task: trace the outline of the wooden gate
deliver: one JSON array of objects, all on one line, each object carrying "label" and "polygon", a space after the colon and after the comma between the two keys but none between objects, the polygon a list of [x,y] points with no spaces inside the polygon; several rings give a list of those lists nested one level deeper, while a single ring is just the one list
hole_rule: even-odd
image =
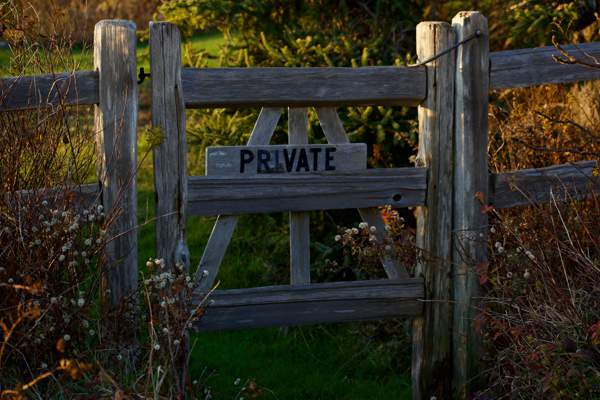
[{"label": "wooden gate", "polygon": [[[409,277],[406,268],[398,264],[394,253],[384,254],[380,260],[389,280],[325,283],[310,283],[309,210],[357,208],[363,220],[375,228],[376,240],[383,241],[387,230],[376,207],[389,204],[399,207],[424,205],[427,172],[424,168],[367,169],[366,145],[351,144],[333,104],[394,103],[414,102],[415,83],[424,80],[424,69],[406,70],[408,76],[397,76],[397,68],[379,68],[358,70],[347,68],[187,69],[181,67],[180,36],[176,26],[166,23],[151,23],[150,30],[153,124],[164,132],[165,142],[155,150],[155,179],[157,194],[157,236],[158,256],[173,262],[188,262],[184,228],[186,215],[218,216],[197,270],[197,279],[202,283],[197,297],[201,300],[212,287],[240,214],[282,212],[290,212],[290,285],[215,291],[211,296],[212,302],[196,328],[200,330],[227,329],[353,321],[419,315],[422,309],[423,279]],[[185,107],[233,107],[258,105],[262,108],[246,146],[207,148],[206,176],[186,177]],[[329,145],[308,145],[308,110],[306,106],[314,106]],[[268,146],[284,107],[288,106],[289,146]]]}]

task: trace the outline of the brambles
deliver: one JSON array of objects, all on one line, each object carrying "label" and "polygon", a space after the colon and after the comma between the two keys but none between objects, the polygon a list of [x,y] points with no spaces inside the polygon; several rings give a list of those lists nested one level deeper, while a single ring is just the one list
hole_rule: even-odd
[{"label": "brambles", "polygon": [[14,387],[19,395],[53,375],[55,381],[61,373],[73,379],[79,379],[91,368],[87,361],[91,349],[101,340],[102,334],[98,317],[97,291],[100,273],[98,261],[101,250],[105,244],[104,211],[100,205],[81,210],[73,209],[63,196],[46,196],[45,191],[27,196],[4,196],[4,201],[0,202],[0,252],[3,258],[0,268],[0,286],[4,295],[0,298],[2,338],[0,353],[1,382],[3,387]]},{"label": "brambles", "polygon": [[[183,395],[190,389],[190,383],[187,369],[189,344],[188,331],[191,327],[203,314],[204,308],[208,303],[207,297],[193,304],[194,291],[201,282],[194,281],[193,275],[186,273],[182,265],[166,266],[163,259],[149,259],[146,263],[148,274],[142,274],[143,294],[147,311],[147,328],[149,339],[146,344],[147,370],[145,391],[151,388],[150,393],[167,393],[171,399]],[[207,274],[202,273],[201,280],[206,278]]]},{"label": "brambles", "polygon": [[[484,308],[475,323],[484,335],[486,350],[485,362],[487,369],[482,372],[489,386],[480,393],[480,398],[595,398],[600,384],[600,351],[592,336],[600,314],[600,251],[599,232],[600,203],[594,194],[586,201],[569,198],[565,203],[552,199],[548,204],[505,210],[488,209],[490,221],[489,263],[478,266],[479,281],[485,288]],[[491,109],[490,140],[490,156],[493,167],[497,170],[538,167],[595,158],[599,153],[597,132],[600,127],[596,100],[597,84],[522,89],[498,93],[498,100]]]},{"label": "brambles", "polygon": [[512,398],[516,396],[531,398],[592,398],[600,383],[600,349],[594,339],[600,313],[600,246],[597,220],[600,216],[600,204],[596,197],[584,202],[573,200],[562,204],[556,203],[515,211],[497,213],[491,229],[491,238],[496,244],[490,247],[490,264],[479,270],[480,281],[487,290],[484,309],[477,322],[484,334],[487,350],[486,360],[489,369],[484,372],[491,386],[482,392],[496,398]]}]

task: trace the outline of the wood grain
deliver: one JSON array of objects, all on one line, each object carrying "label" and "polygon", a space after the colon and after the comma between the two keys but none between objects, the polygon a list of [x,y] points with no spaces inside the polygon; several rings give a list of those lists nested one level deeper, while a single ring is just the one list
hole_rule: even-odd
[{"label": "wood grain", "polygon": [[[451,363],[451,334],[452,316],[450,303],[451,293],[452,212],[453,146],[453,117],[455,57],[446,55],[427,64],[427,99],[418,107],[419,141],[416,166],[428,168],[428,179],[426,205],[415,210],[417,222],[416,245],[421,255],[418,259],[415,270],[415,276],[425,278],[425,301],[422,316],[418,316],[413,320],[412,349],[412,395],[415,400],[445,397],[451,390],[451,375],[447,373]],[[419,60],[425,60],[453,46],[455,42],[455,36],[451,26],[444,22],[423,22],[417,25],[417,56]]]},{"label": "wood grain", "polygon": [[[221,263],[238,221],[238,216],[221,216],[220,214],[216,221],[196,271],[195,281],[199,283],[199,290],[205,293],[212,288]],[[269,143],[279,120],[281,115],[281,108],[262,108],[247,144],[249,145],[265,145]],[[190,182],[188,180],[188,214],[195,215],[193,201],[195,197],[191,190]]]},{"label": "wood grain", "polygon": [[[256,176],[235,178],[231,177],[209,177],[203,176],[189,177],[188,184],[189,201],[188,208],[189,215],[236,215],[240,214],[358,208],[392,205],[396,207],[406,207],[424,204],[426,189],[426,169],[406,168],[397,169],[370,169],[360,172],[327,174],[283,175]],[[375,209],[376,215],[367,222],[372,226],[376,224],[380,213]],[[385,233],[385,229],[382,223],[376,230]]]},{"label": "wood grain", "polygon": [[553,196],[556,201],[562,201],[574,199],[582,199],[589,196],[593,193],[600,194],[600,179],[598,175],[599,168],[598,161],[586,161],[541,168],[519,170],[491,175],[490,196],[490,203],[497,208],[509,208],[550,202]]},{"label": "wood grain", "polygon": [[452,25],[456,33],[456,40],[460,41],[478,31],[482,32],[480,37],[457,48],[455,84],[454,115],[454,186],[452,240],[453,244],[453,271],[452,275],[454,300],[453,317],[453,391],[456,398],[465,399],[469,398],[472,379],[479,372],[476,366],[481,354],[479,338],[473,324],[474,318],[478,311],[480,291],[476,267],[487,260],[486,250],[487,222],[486,214],[482,213],[479,197],[486,201],[488,189],[488,170],[487,149],[489,74],[488,31],[486,18],[478,12],[461,12],[452,19]]},{"label": "wood grain", "polygon": [[[335,108],[327,107],[315,108],[322,128],[328,142],[332,144],[339,144],[350,143],[344,128],[341,120]],[[379,243],[383,243],[386,239],[387,232],[384,224],[378,209],[359,208],[359,213],[362,219],[371,226],[375,226],[376,230],[375,235]],[[386,253],[381,256],[381,262],[389,279],[405,278],[409,276],[406,269],[398,263],[396,254],[390,253]],[[406,199],[399,191],[394,195],[392,195],[392,200],[397,199],[401,202]],[[405,205],[401,206],[397,201],[393,203],[388,202],[383,205],[392,205],[398,207],[405,207]],[[359,207],[369,207],[369,205],[362,205]],[[375,205],[381,205],[383,204],[372,204]]]},{"label": "wood grain", "polygon": [[287,106],[291,107],[345,105],[416,105],[425,98],[425,72],[423,68],[379,67],[345,68],[213,68],[193,69],[185,68],[182,73],[185,103],[187,107],[226,107]]},{"label": "wood grain", "polygon": [[[560,52],[553,45],[539,48],[531,48],[494,52],[490,54],[491,71],[490,84],[492,89],[500,89],[521,87],[544,84],[555,84],[600,79],[600,64],[595,68],[573,64],[562,64],[556,61],[552,56],[561,56]],[[590,64],[597,64],[596,60],[600,59],[600,42],[575,44],[562,47],[572,56]]]},{"label": "wood grain", "polygon": [[[290,237],[290,284],[310,284],[310,223],[309,214],[304,212],[291,212],[289,215]],[[308,108],[288,108],[288,141],[290,145],[306,145],[308,142]],[[355,160],[351,160],[345,163],[336,162],[336,164],[341,166],[345,165],[351,169],[353,165],[356,165]],[[366,146],[361,149],[360,155],[364,155],[364,168],[366,168]]]},{"label": "wood grain", "polygon": [[121,20],[103,20],[96,24],[94,34],[94,65],[99,75],[99,104],[95,108],[95,121],[98,176],[102,186],[102,202],[107,213],[107,219],[112,221],[107,232],[109,240],[105,248],[105,255],[108,268],[106,275],[105,292],[112,307],[118,307],[126,298],[137,290],[138,273],[137,256],[137,197],[136,192],[137,148],[137,118],[138,102],[136,72],[136,28],[133,22]]},{"label": "wood grain", "polygon": [[0,79],[0,112],[8,111],[54,107],[61,105],[93,105],[99,102],[98,72],[94,71],[78,71],[71,73],[65,73],[15,77]]},{"label": "wood grain", "polygon": [[150,22],[150,64],[152,72],[152,126],[160,130],[163,137],[162,142],[153,149],[154,179],[156,207],[156,257],[164,259],[168,268],[175,268],[175,264],[181,264],[186,272],[189,268],[189,252],[186,242],[187,169],[186,118],[181,83],[181,35],[176,25],[162,22]]},{"label": "wood grain", "polygon": [[[286,326],[357,321],[413,316],[419,314],[422,308],[423,284],[422,279],[405,279],[401,280],[383,280],[289,285],[215,291],[210,297],[213,302],[206,310],[205,314],[195,325],[195,329],[200,331],[251,328],[275,326]],[[196,300],[202,299],[199,295]]]},{"label": "wood grain", "polygon": [[[334,145],[307,145],[309,144],[254,146],[212,146],[206,148],[206,161],[205,174],[211,176],[267,175],[280,174],[300,174],[313,173],[315,164],[311,150],[318,151],[316,158],[317,172],[324,172],[327,167],[343,172],[365,170],[367,166],[367,147],[365,143],[358,143],[354,144]],[[266,151],[270,153],[267,172],[264,165],[260,163],[261,171],[257,169],[259,151]],[[307,154],[308,166],[308,171],[303,167],[299,169],[297,165],[301,150]],[[247,151],[252,153],[252,161],[244,162],[243,168],[239,168],[242,164],[240,152]],[[282,153],[285,148],[291,161],[292,170],[288,172],[285,157]],[[334,158],[326,164],[326,155]],[[274,152],[277,152],[278,164],[276,165]],[[333,152],[328,151],[335,148]]]}]

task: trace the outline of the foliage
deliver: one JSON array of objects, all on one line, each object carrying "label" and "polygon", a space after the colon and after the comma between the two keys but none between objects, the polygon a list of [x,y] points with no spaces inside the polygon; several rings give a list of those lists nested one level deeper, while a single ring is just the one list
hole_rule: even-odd
[{"label": "foliage", "polygon": [[596,14],[598,10],[594,2],[589,2],[574,0],[505,0],[500,8],[497,1],[491,0],[474,1],[470,0],[452,0],[440,2],[436,9],[430,10],[438,17],[435,19],[450,20],[458,11],[474,9],[482,12],[488,19],[490,35],[490,46],[491,50],[511,49],[551,45],[551,39],[554,35],[560,43],[565,43],[576,41],[589,41],[597,37],[597,27]]}]

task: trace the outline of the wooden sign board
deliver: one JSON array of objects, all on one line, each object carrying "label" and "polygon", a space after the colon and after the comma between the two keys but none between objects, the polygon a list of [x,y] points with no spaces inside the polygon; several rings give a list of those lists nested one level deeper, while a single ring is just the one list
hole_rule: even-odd
[{"label": "wooden sign board", "polygon": [[332,172],[344,172],[365,170],[367,165],[367,149],[364,143],[356,144],[326,145],[278,145],[256,146],[218,146],[206,148],[206,175],[234,176],[245,175],[276,174],[298,174]]}]

